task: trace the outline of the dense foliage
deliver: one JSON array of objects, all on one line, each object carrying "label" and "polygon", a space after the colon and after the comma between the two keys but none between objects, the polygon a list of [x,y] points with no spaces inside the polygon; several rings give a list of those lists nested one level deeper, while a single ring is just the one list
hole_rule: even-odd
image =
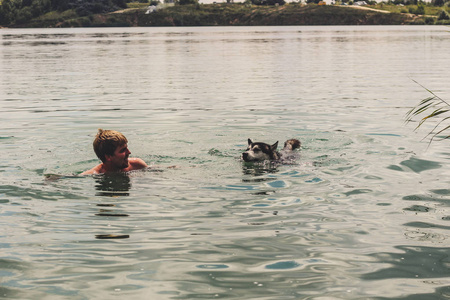
[{"label": "dense foliage", "polygon": [[84,16],[97,13],[103,13],[113,11],[121,8],[125,8],[127,5],[125,0],[1,0],[2,4],[0,7],[0,25],[17,24],[23,23],[51,11],[59,11],[74,10],[78,16]]},{"label": "dense foliage", "polygon": [[[351,5],[320,5],[312,3],[307,5],[296,2],[285,3],[286,0],[245,0],[241,3],[231,3],[233,0],[226,0],[227,3],[207,4],[201,4],[196,0],[20,0],[0,0],[0,26],[17,27],[64,27],[119,26],[227,26],[231,25],[250,26],[295,25],[390,25],[413,24],[431,24],[450,25],[449,8],[450,0],[441,6],[420,2],[416,5],[396,5],[392,2],[371,4],[371,8],[391,12],[383,13],[372,10],[353,9]],[[148,4],[158,6],[152,13],[148,13]],[[352,3],[352,0],[334,0],[338,4],[345,2]],[[320,0],[306,0],[306,2],[317,2]],[[417,0],[401,0],[413,2]],[[440,1],[434,0],[435,4]]]},{"label": "dense foliage", "polygon": [[198,4],[198,0],[178,0],[177,3],[177,4],[182,5]]},{"label": "dense foliage", "polygon": [[286,2],[283,0],[251,0],[251,3],[255,5],[267,5],[271,6],[280,5],[284,5]]},{"label": "dense foliage", "polygon": [[444,10],[443,10],[439,13],[438,18],[438,20],[450,20],[450,14],[448,13]]}]

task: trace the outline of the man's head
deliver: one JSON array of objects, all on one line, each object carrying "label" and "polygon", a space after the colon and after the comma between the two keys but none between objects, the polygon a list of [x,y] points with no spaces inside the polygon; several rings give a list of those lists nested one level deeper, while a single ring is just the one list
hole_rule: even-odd
[{"label": "man's head", "polygon": [[93,143],[94,150],[98,158],[103,162],[105,162],[107,156],[114,156],[115,152],[117,148],[122,146],[126,146],[128,142],[125,136],[121,133],[117,131],[111,130],[105,130],[99,129],[96,137]]}]

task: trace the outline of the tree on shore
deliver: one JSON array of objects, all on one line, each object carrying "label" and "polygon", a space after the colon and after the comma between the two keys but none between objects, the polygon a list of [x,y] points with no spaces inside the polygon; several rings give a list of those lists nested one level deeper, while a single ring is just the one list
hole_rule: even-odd
[{"label": "tree on shore", "polygon": [[187,5],[194,4],[194,5],[199,3],[198,0],[178,0],[176,3],[180,5]]},{"label": "tree on shore", "polygon": [[2,0],[0,8],[0,25],[19,24],[29,21],[32,19],[52,11],[65,11],[71,9],[75,11],[80,16],[84,16],[97,13],[104,13],[127,7],[127,4],[125,0]]},{"label": "tree on shore", "polygon": [[251,0],[252,4],[255,5],[267,5],[271,6],[278,5],[284,5],[286,3],[285,0]]},{"label": "tree on shore", "polygon": [[439,13],[438,18],[438,20],[450,20],[450,14],[444,10],[443,10]]}]

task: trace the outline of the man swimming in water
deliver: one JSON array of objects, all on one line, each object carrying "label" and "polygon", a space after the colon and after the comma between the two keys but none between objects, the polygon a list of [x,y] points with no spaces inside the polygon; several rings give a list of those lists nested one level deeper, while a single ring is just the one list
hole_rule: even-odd
[{"label": "man swimming in water", "polygon": [[125,172],[147,168],[147,164],[140,158],[129,158],[130,152],[127,144],[128,142],[125,136],[120,132],[112,130],[105,130],[99,129],[96,137],[93,143],[94,150],[97,156],[102,162],[102,163],[89,170],[82,173],[79,175],[86,175],[119,172]]}]

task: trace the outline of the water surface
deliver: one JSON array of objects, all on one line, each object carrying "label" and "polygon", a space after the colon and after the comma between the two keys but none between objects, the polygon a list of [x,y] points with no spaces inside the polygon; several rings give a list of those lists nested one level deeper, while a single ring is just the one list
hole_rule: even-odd
[{"label": "water surface", "polygon": [[[429,94],[413,79],[448,100],[450,29],[438,26],[293,27],[278,27],[26,29],[1,29],[0,34],[0,144],[5,153],[0,158],[0,275],[0,296],[11,299],[216,299],[450,299],[449,219],[449,144],[445,141],[429,145],[422,140],[431,124],[414,133],[414,124],[404,126],[405,113]],[[98,163],[91,147],[97,128],[121,130],[128,138],[131,152],[155,167],[151,170],[111,176],[76,176]],[[302,141],[301,158],[292,165],[244,164],[239,158],[249,139],[271,143],[296,137]]]}]

